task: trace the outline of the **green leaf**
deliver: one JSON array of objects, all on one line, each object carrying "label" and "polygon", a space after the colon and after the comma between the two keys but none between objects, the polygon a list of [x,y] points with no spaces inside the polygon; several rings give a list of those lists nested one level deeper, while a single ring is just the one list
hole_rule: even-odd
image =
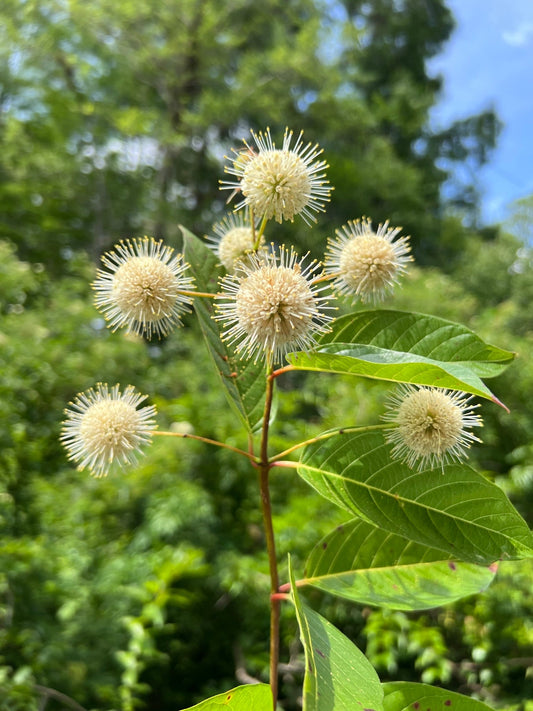
[{"label": "green leaf", "polygon": [[[218,324],[212,317],[214,310],[213,300],[206,298],[196,298],[194,302],[196,312],[204,338],[227,397],[249,433],[255,431],[262,421],[265,395],[265,368],[263,363],[254,363],[251,359],[245,360],[238,357],[232,349],[225,345],[221,339],[221,331]],[[198,238],[182,226],[185,260],[190,264],[192,273],[195,278],[198,291],[211,293],[218,292],[218,279],[222,272],[212,251]]]},{"label": "green leaf", "polygon": [[343,373],[396,382],[417,384],[459,390],[497,401],[480,377],[492,377],[502,372],[514,358],[514,354],[484,343],[478,336],[464,326],[427,315],[385,310],[359,312],[339,318],[334,324],[331,332],[323,336],[318,347],[313,352],[288,354],[287,359],[296,369]]},{"label": "green leaf", "polygon": [[255,711],[272,711],[273,703],[272,695],[270,686],[265,684],[251,684],[237,687],[224,693],[217,695],[205,700],[194,706],[183,710],[184,711],[222,711],[223,708],[229,711],[249,711],[252,709]]},{"label": "green leaf", "polygon": [[390,682],[382,684],[385,693],[384,706],[385,711],[491,711],[490,707],[477,700],[440,688],[418,683],[406,682]]},{"label": "green leaf", "polygon": [[357,602],[400,610],[419,610],[440,606],[482,591],[488,587],[496,574],[497,565],[481,566],[452,560],[440,551],[408,540],[395,534],[388,533],[358,518],[336,528],[314,547],[307,561],[304,580],[298,582],[311,585],[332,594]]},{"label": "green leaf", "polygon": [[305,653],[305,673],[303,689],[303,711],[352,711],[358,709],[369,711],[382,711],[383,691],[378,677],[373,667],[360,650],[344,635],[327,620],[309,608],[300,600],[289,560],[289,571],[291,582],[291,593],[295,608]]},{"label": "green leaf", "polygon": [[465,464],[449,464],[435,470],[414,471],[403,463],[390,458],[391,445],[387,444],[381,431],[367,432],[343,432],[309,445],[304,450],[298,466],[299,475],[325,497],[341,507],[386,531],[443,551],[455,559],[481,564],[489,564],[500,559],[515,559],[533,556],[533,535],[502,490]]}]

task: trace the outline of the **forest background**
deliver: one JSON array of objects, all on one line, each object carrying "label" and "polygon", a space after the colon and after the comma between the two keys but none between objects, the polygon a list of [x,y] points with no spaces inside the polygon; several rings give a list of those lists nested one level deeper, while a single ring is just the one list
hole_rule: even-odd
[{"label": "forest background", "polygon": [[[157,440],[139,468],[99,481],[73,470],[58,443],[63,408],[73,396],[100,381],[134,385],[158,406],[162,425],[243,446],[243,434],[229,410],[192,318],[164,341],[145,343],[138,338],[110,333],[93,307],[90,286],[100,254],[122,238],[152,235],[180,249],[180,225],[206,236],[227,208],[218,188],[225,153],[253,128],[281,137],[286,125],[324,147],[334,192],[330,206],[311,232],[296,223],[280,227],[266,239],[287,240],[320,258],[327,237],[348,220],[367,215],[376,223],[389,220],[411,235],[416,263],[393,305],[462,321],[490,342],[507,346],[523,357],[493,385],[512,413],[484,405],[484,446],[471,452],[478,468],[505,489],[529,524],[533,524],[533,368],[527,358],[533,350],[533,252],[525,237],[531,226],[533,199],[519,200],[505,227],[478,225],[480,197],[474,182],[464,182],[489,160],[501,124],[490,109],[433,132],[427,118],[441,91],[441,79],[428,74],[427,63],[452,35],[454,20],[444,0],[262,0],[168,0],[163,4],[146,0],[5,0],[0,9],[0,417],[0,596],[0,710],[120,709],[127,696],[152,711],[176,710],[242,682],[267,675],[268,599],[265,593],[266,563],[255,483],[247,468],[225,451],[207,451],[200,443]],[[531,711],[533,694],[533,565],[523,562],[503,565],[495,583],[484,595],[424,613],[395,613],[347,604],[314,591],[313,603],[362,648],[383,679],[421,680],[478,697],[497,708]],[[355,412],[361,425],[380,416],[384,393],[379,383],[297,374],[285,379],[275,434],[280,449],[329,426],[341,412]],[[274,513],[281,557],[290,550],[296,561],[340,519],[304,483],[286,477],[273,482]],[[283,623],[284,666],[282,696],[286,710],[296,709],[303,672],[295,621],[288,610]]]}]

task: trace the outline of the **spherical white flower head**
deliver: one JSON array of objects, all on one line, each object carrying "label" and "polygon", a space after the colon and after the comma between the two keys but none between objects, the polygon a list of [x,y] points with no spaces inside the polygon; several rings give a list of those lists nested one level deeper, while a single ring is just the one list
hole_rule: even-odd
[{"label": "spherical white flower head", "polygon": [[343,294],[358,297],[364,302],[369,300],[377,302],[383,299],[387,292],[392,291],[399,278],[406,270],[406,264],[414,259],[410,254],[409,237],[404,236],[395,239],[401,228],[389,228],[388,221],[378,227],[377,231],[373,231],[371,220],[364,218],[360,221],[351,221],[336,232],[337,240],[329,240],[325,263],[325,272],[335,276],[334,287]]},{"label": "spherical white flower head", "polygon": [[60,438],[68,453],[68,458],[78,463],[78,470],[89,469],[91,474],[96,477],[106,476],[113,465],[123,466],[137,463],[136,452],[140,452],[141,445],[149,443],[151,439],[150,434],[155,428],[155,407],[151,406],[136,409],[148,396],[136,393],[132,385],[127,386],[122,395],[118,384],[109,389],[108,385],[100,383],[96,387],[78,395],[65,411],[66,416]]},{"label": "spherical white flower head", "polygon": [[192,300],[189,295],[183,295],[181,291],[189,291],[194,288],[193,278],[186,274],[188,267],[181,254],[174,256],[173,248],[162,245],[162,242],[147,238],[122,241],[113,250],[103,255],[102,262],[108,271],[99,268],[93,288],[96,293],[95,305],[103,314],[113,330],[126,326],[128,331],[143,335],[150,339],[154,335],[159,337],[167,335],[174,326],[180,323],[180,315],[188,310]]},{"label": "spherical white flower head", "polygon": [[315,343],[315,334],[327,331],[331,317],[323,314],[324,304],[328,297],[320,294],[326,287],[313,283],[313,276],[319,266],[315,261],[303,267],[304,258],[299,260],[296,254],[281,247],[277,256],[274,252],[250,256],[250,263],[241,264],[237,275],[228,275],[221,281],[222,291],[218,296],[216,319],[224,323],[223,338],[231,344],[236,344],[237,351],[245,351],[249,356],[262,353],[268,361],[278,362],[284,354],[294,350],[305,350]]},{"label": "spherical white flower head", "polygon": [[[254,252],[256,239],[255,234],[250,225],[248,210],[243,213],[230,213],[221,220],[213,225],[213,231],[215,235],[207,237],[207,241],[217,256],[220,262],[228,272],[233,272],[240,261],[246,261],[250,253]],[[264,248],[264,242],[261,238],[259,248]]]},{"label": "spherical white flower head", "polygon": [[276,149],[268,128],[266,132],[252,133],[258,152],[245,143],[247,151],[235,151],[237,157],[225,168],[225,172],[234,175],[238,181],[221,181],[221,189],[231,189],[242,193],[243,199],[235,208],[249,206],[255,215],[267,219],[274,219],[280,223],[284,220],[293,221],[295,216],[300,214],[306,223],[317,222],[313,212],[323,212],[325,203],[329,201],[332,188],[326,178],[324,170],[328,167],[324,160],[316,160],[322,151],[317,144],[303,144],[302,131],[291,148],[293,132],[286,129],[282,149]]},{"label": "spherical white flower head", "polygon": [[387,412],[383,419],[397,425],[386,434],[386,440],[393,444],[392,456],[405,461],[412,469],[416,465],[420,471],[428,466],[433,468],[451,461],[460,461],[466,457],[466,451],[473,441],[480,441],[468,428],[482,426],[482,419],[472,412],[478,405],[469,405],[470,397],[458,392],[426,387],[403,386],[398,392],[390,397]]}]

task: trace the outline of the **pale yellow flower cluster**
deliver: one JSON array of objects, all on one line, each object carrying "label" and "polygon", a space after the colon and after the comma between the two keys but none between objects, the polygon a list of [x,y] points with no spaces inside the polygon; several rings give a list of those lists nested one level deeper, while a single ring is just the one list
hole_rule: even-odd
[{"label": "pale yellow flower cluster", "polygon": [[[300,258],[292,248],[265,246],[264,231],[267,220],[292,221],[299,214],[308,225],[324,210],[333,190],[326,177],[327,163],[321,159],[322,149],[286,129],[281,149],[277,149],[269,130],[252,134],[254,145],[244,142],[244,149],[235,150],[224,171],[234,177],[220,185],[241,198],[234,211],[213,225],[213,235],[206,239],[227,274],[221,279],[214,318],[220,323],[222,338],[238,352],[257,361],[261,357],[271,367],[291,351],[311,349],[316,343],[315,338],[330,328],[331,317],[327,282],[331,282],[336,294],[366,301],[379,301],[393,289],[411,261],[409,239],[386,222],[373,231],[370,219],[348,221],[328,243],[323,271],[319,263]],[[95,303],[114,331],[120,327],[147,338],[166,336],[190,307],[196,291],[183,256],[157,240],[146,238],[122,241],[102,257],[102,266],[94,283]],[[121,396],[118,386],[101,385],[79,396],[67,412],[62,438],[71,458],[98,476],[105,475],[113,462],[132,463],[141,445],[149,441],[155,408],[136,409],[143,399],[130,385]],[[388,437],[393,446],[391,454],[418,468],[459,459],[475,438],[468,429],[481,423],[462,394],[429,388],[406,388],[393,401],[386,419],[393,425]]]},{"label": "pale yellow flower cluster", "polygon": [[390,396],[387,412],[383,419],[396,425],[387,435],[388,441],[394,445],[391,453],[393,457],[403,460],[412,468],[416,466],[420,470],[441,466],[448,462],[459,461],[466,456],[466,451],[474,441],[481,442],[469,429],[482,426],[482,419],[472,411],[478,406],[469,404],[471,398],[459,392],[427,387],[402,386],[398,392]]}]

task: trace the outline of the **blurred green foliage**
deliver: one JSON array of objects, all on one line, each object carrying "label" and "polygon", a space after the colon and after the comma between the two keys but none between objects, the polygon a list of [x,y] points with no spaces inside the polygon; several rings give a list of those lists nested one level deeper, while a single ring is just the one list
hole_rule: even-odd
[{"label": "blurred green foliage", "polygon": [[[57,711],[68,708],[164,711],[184,707],[250,676],[265,678],[268,666],[267,566],[254,470],[235,456],[192,442],[157,438],[137,469],[109,479],[94,480],[70,467],[58,442],[62,410],[73,396],[100,381],[134,385],[158,406],[160,428],[194,432],[246,448],[245,435],[229,412],[192,316],[164,342],[150,342],[109,332],[90,303],[96,256],[120,238],[148,233],[179,245],[179,222],[202,234],[225,208],[217,187],[224,152],[252,127],[280,133],[287,124],[325,147],[335,192],[332,204],[311,237],[297,224],[267,236],[322,253],[325,237],[344,222],[364,214],[403,225],[412,234],[418,260],[430,267],[413,269],[393,305],[462,321],[496,344],[516,350],[522,357],[493,387],[512,412],[484,404],[484,444],[471,452],[478,466],[505,488],[523,515],[533,524],[533,370],[527,359],[532,350],[531,202],[523,201],[507,231],[475,229],[476,186],[456,185],[446,205],[440,188],[453,180],[452,164],[467,161],[474,169],[487,159],[498,132],[497,118],[489,111],[435,134],[428,129],[428,111],[437,98],[441,80],[426,76],[425,61],[441,49],[454,23],[442,0],[392,2],[239,1],[105,2],[7,0],[0,10],[0,179],[0,492],[0,710]],[[448,609],[416,615],[358,608],[312,591],[308,597],[366,651],[382,678],[422,679],[480,697],[510,711],[525,711],[533,692],[533,569],[522,564],[504,567],[489,592]],[[272,445],[277,451],[342,421],[361,424],[378,419],[387,390],[382,384],[342,377],[289,374],[282,381]],[[309,548],[338,522],[336,513],[287,470],[273,476],[273,501],[280,559],[290,550],[296,570],[302,567]],[[303,672],[292,611],[283,608],[284,708],[296,710]]]}]

